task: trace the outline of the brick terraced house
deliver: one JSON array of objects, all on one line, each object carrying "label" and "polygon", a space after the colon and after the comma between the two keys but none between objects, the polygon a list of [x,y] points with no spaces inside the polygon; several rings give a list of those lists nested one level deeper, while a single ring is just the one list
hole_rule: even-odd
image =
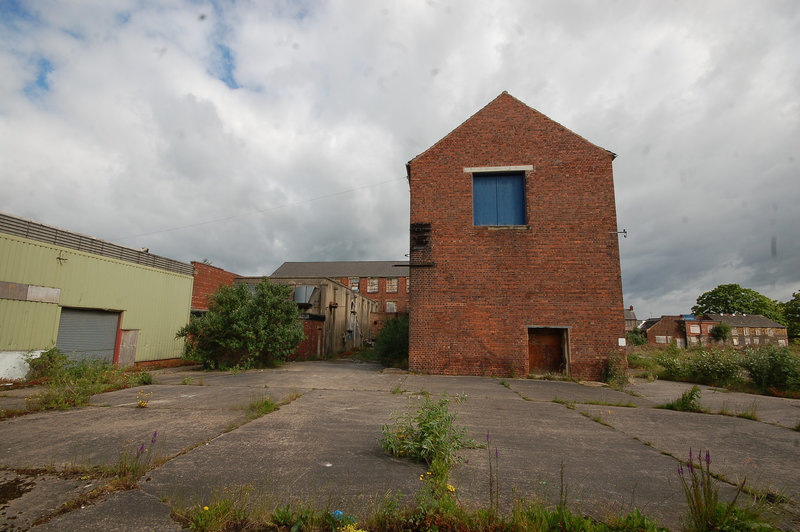
[{"label": "brick terraced house", "polygon": [[612,165],[614,154],[595,145],[504,92],[406,166],[410,190],[410,370],[424,373],[479,375],[526,375],[530,373],[562,372],[579,378],[598,379],[609,355],[621,352],[625,334]]}]

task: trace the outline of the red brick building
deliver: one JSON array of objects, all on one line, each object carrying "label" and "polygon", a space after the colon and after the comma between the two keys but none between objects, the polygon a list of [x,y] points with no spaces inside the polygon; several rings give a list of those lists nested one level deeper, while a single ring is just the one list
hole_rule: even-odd
[{"label": "red brick building", "polygon": [[216,292],[220,286],[229,286],[233,284],[238,275],[220,268],[201,262],[192,261],[191,263],[194,268],[194,274],[192,296],[191,309],[193,313],[198,313],[208,311],[208,296]]},{"label": "red brick building", "polygon": [[274,279],[298,277],[330,278],[359,293],[378,304],[377,311],[372,313],[372,337],[374,338],[384,320],[408,312],[408,261],[326,261],[324,262],[284,262],[270,277]]},{"label": "red brick building", "polygon": [[609,354],[620,352],[625,334],[612,165],[614,154],[593,144],[504,92],[481,110],[407,165],[411,201],[410,302],[410,370],[426,373],[487,375],[525,375],[531,373],[560,372],[581,378],[598,379]]}]

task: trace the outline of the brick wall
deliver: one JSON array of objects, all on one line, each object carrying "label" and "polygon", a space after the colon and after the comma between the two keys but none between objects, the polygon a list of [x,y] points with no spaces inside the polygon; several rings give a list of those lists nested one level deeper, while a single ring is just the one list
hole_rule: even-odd
[{"label": "brick wall", "polygon": [[191,310],[208,310],[208,305],[207,296],[216,292],[220,285],[224,285],[228,286],[233,284],[237,274],[200,262],[191,262],[194,268],[194,277]]},{"label": "brick wall", "polygon": [[[575,377],[597,379],[609,354],[621,352],[617,339],[625,335],[611,153],[594,145],[507,94],[502,94],[439,142],[409,163],[412,235],[410,261],[410,370],[428,373],[486,375],[523,375],[529,372],[528,347],[530,326],[567,329],[568,372]],[[524,173],[527,226],[495,227],[473,226],[472,177],[465,167],[533,166]]]}]

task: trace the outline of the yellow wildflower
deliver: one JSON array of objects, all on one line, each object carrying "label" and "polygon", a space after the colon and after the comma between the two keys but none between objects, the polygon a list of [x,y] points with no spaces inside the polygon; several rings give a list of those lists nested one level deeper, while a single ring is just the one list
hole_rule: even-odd
[{"label": "yellow wildflower", "polygon": [[451,492],[455,492],[455,489],[453,485],[449,484],[447,484],[446,489]]},{"label": "yellow wildflower", "polygon": [[209,507],[208,506],[204,506],[203,509],[204,511],[208,511],[209,509]]}]

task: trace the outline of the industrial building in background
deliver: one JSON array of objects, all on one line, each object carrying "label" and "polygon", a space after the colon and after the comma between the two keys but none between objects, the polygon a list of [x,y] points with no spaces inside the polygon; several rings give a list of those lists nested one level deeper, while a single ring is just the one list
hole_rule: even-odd
[{"label": "industrial building in background", "polygon": [[24,358],[55,347],[74,358],[102,359],[123,366],[152,363],[180,358],[184,342],[175,337],[176,331],[188,322],[192,289],[192,265],[35,222],[0,213],[0,354],[0,378],[22,378],[28,370]]},{"label": "industrial building in background", "polygon": [[621,352],[626,341],[612,165],[614,154],[595,145],[504,92],[406,166],[410,190],[410,325],[409,370],[426,373],[485,375],[522,375],[552,372],[598,380],[609,356]]}]

